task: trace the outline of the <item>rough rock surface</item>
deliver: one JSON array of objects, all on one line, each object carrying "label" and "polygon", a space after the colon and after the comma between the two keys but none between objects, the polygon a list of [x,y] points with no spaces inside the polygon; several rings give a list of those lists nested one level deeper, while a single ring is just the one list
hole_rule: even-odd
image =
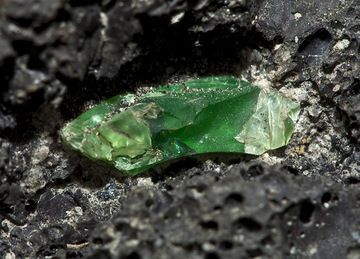
[{"label": "rough rock surface", "polygon": [[[212,1],[161,0],[103,1],[51,0],[1,0],[0,6],[0,258],[78,257],[139,259],[147,258],[360,258],[359,206],[360,160],[360,53],[360,1],[327,0],[291,1],[267,0],[248,1],[236,0]],[[258,157],[238,156],[190,158],[157,169],[147,175],[134,178],[122,178],[118,173],[92,163],[63,147],[57,132],[62,126],[92,104],[121,92],[141,90],[142,86],[153,86],[194,76],[228,74],[236,75],[264,87],[273,87],[301,103],[302,111],[294,136],[288,147]]]}]

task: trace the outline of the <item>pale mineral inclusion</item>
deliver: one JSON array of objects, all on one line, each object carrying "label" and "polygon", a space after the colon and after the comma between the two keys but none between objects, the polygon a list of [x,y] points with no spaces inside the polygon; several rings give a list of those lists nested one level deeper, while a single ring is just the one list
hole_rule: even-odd
[{"label": "pale mineral inclusion", "polygon": [[64,142],[90,159],[104,162],[129,175],[134,175],[147,170],[160,163],[181,157],[205,153],[245,153],[259,155],[267,151],[281,147],[288,144],[300,111],[300,105],[275,91],[264,90],[247,82],[243,81],[231,76],[217,76],[190,80],[183,83],[165,86],[161,86],[141,95],[128,94],[116,96],[97,105],[69,123],[61,130],[60,134]]}]

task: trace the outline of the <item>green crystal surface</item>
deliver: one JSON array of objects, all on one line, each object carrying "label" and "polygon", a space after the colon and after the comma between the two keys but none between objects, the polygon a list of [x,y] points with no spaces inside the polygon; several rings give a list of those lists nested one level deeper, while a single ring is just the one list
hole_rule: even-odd
[{"label": "green crystal surface", "polygon": [[158,87],[140,95],[130,94],[114,96],[85,112],[65,126],[60,133],[63,141],[74,149],[79,151],[90,159],[104,162],[129,175],[135,175],[165,161],[196,154],[211,153],[243,153],[259,155],[267,151],[286,145],[290,140],[300,109],[298,104],[274,91],[267,91],[231,76],[198,78],[179,84]]}]

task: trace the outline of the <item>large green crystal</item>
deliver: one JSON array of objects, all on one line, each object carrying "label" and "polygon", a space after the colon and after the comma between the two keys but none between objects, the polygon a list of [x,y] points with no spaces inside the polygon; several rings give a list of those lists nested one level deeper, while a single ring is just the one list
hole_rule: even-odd
[{"label": "large green crystal", "polygon": [[66,143],[92,160],[99,160],[111,165],[126,174],[135,175],[150,168],[159,163],[181,157],[204,153],[245,153],[259,155],[268,150],[275,149],[287,144],[292,134],[299,112],[299,105],[274,91],[267,91],[231,76],[198,78],[179,84],[159,87],[141,95],[128,94],[116,96],[97,105],[66,125],[61,131],[62,138]]}]

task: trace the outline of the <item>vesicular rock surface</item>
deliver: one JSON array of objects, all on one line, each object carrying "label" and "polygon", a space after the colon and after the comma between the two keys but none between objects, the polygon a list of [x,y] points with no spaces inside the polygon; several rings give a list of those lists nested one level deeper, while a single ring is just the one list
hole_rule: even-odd
[{"label": "vesicular rock surface", "polygon": [[[359,65],[360,1],[280,1],[276,0],[248,1],[172,1],[152,0],[148,1],[2,0],[0,6],[0,257],[11,258],[37,257],[144,258],[282,258],[356,258],[360,257],[359,230],[359,204],[360,162],[359,137],[360,69]],[[160,168],[148,175],[135,178],[120,178],[110,170],[81,157],[64,147],[59,138],[58,130],[89,107],[114,95],[126,92],[141,92],[144,87],[175,83],[190,77],[230,74],[266,88],[274,88],[301,103],[301,113],[291,142],[287,147],[256,157],[243,156],[188,158]]]}]

